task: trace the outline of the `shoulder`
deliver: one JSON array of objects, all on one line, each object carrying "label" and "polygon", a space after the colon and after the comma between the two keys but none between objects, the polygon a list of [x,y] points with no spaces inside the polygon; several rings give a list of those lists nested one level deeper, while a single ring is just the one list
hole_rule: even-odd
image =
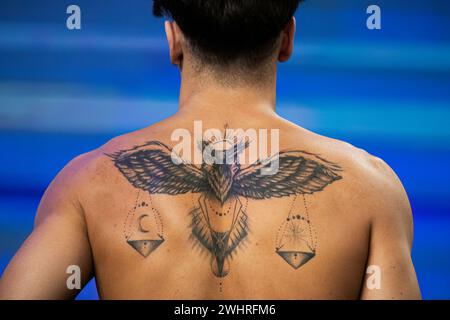
[{"label": "shoulder", "polygon": [[325,153],[329,154],[342,168],[347,183],[352,185],[355,192],[363,192],[375,196],[384,198],[386,200],[406,200],[406,193],[401,181],[395,172],[383,159],[349,143],[331,138],[322,137],[320,149]]},{"label": "shoulder", "polygon": [[331,156],[335,162],[339,164],[342,169],[344,199],[353,203],[355,207],[359,210],[358,214],[363,214],[367,216],[372,224],[390,225],[403,230],[412,241],[412,213],[408,197],[403,185],[399,178],[393,169],[382,159],[348,143],[341,141],[327,138],[323,138],[322,143],[322,150]]},{"label": "shoulder", "polygon": [[335,188],[343,202],[348,204],[352,203],[354,207],[358,207],[365,212],[359,213],[368,217],[371,221],[380,220],[397,220],[401,223],[409,225],[412,219],[411,209],[407,195],[402,183],[397,175],[394,171],[383,159],[349,143],[317,134],[302,128],[294,127],[295,131],[287,137],[291,145],[298,144],[298,141],[303,141],[307,152],[308,151],[318,154],[327,160],[337,164],[342,170],[341,174],[342,178],[339,184],[339,188]]},{"label": "shoulder", "polygon": [[401,181],[395,172],[384,160],[377,156],[373,155],[362,149],[341,141],[337,142],[339,150],[337,153],[341,159],[344,167],[347,168],[348,173],[347,177],[350,183],[354,185],[370,199],[375,202],[382,202],[386,207],[391,206],[395,206],[404,211],[409,211],[409,203],[406,192]]},{"label": "shoulder", "polygon": [[59,172],[48,187],[41,201],[40,208],[37,218],[41,216],[40,212],[48,212],[52,208],[69,204],[74,207],[82,209],[84,200],[106,189],[114,187],[114,180],[115,176],[111,174],[115,168],[111,158],[107,155],[120,150],[133,147],[141,143],[136,137],[136,133],[132,133],[113,138],[98,148],[88,152],[79,155],[68,162]]},{"label": "shoulder", "polygon": [[120,184],[116,181],[121,179],[121,176],[117,174],[118,172],[110,155],[114,154],[118,151],[131,149],[144,144],[152,140],[160,140],[167,142],[159,137],[168,135],[163,127],[151,126],[146,128],[114,137],[98,148],[80,155],[71,160],[65,165],[52,182],[48,188],[47,193],[54,191],[63,192],[69,194],[78,202],[82,202],[88,198],[92,198],[100,192],[114,192],[114,186]]},{"label": "shoulder", "polygon": [[93,166],[97,166],[100,158],[98,149],[90,152],[80,155],[68,162],[60,171],[48,186],[41,200],[35,220],[37,225],[50,216],[56,215],[60,216],[72,212],[80,215],[83,211],[80,199],[87,181],[89,181]]},{"label": "shoulder", "polygon": [[[347,142],[319,135],[308,131],[303,131],[301,141],[307,141],[307,151],[319,154],[328,160],[339,165],[343,171],[343,176],[347,183],[351,185],[356,189],[367,192],[376,192],[379,194],[390,194],[394,196],[400,197],[406,193],[399,178],[392,168],[381,158],[371,154],[365,150],[355,146]],[[300,139],[294,138],[298,141]]]},{"label": "shoulder", "polygon": [[391,204],[395,204],[409,210],[409,202],[405,191],[399,178],[391,167],[382,159],[366,151],[347,142],[320,135],[285,121],[287,129],[281,139],[289,148],[300,148],[320,156],[326,160],[338,165],[342,170],[341,175],[343,180],[339,183],[342,195],[348,200],[350,198],[356,201],[370,200],[374,202],[381,199],[386,205]]}]

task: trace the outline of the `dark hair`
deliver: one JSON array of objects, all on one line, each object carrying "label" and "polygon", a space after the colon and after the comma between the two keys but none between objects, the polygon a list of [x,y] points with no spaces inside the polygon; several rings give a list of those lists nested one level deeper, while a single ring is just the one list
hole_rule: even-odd
[{"label": "dark hair", "polygon": [[294,14],[301,0],[154,0],[153,9],[154,16],[166,16],[176,21],[189,43],[194,52],[199,55],[202,61],[220,65],[226,65],[235,61],[244,62],[249,67],[255,66],[273,53],[279,35]]}]

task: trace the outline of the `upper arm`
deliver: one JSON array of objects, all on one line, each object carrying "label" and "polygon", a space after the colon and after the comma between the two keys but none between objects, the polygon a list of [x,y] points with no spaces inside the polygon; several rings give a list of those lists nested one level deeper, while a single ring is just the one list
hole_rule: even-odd
[{"label": "upper arm", "polygon": [[83,210],[78,199],[77,190],[80,183],[79,171],[83,160],[77,159],[64,168],[51,184],[43,196],[36,216],[34,229],[9,264],[3,274],[0,284],[0,298],[5,299],[63,299],[74,298],[79,291],[68,289],[66,282],[68,277],[67,268],[75,264],[81,271],[81,283],[82,287],[91,278],[93,273],[90,247],[85,223]]},{"label": "upper arm", "polygon": [[[376,177],[372,179],[372,194],[370,207],[372,212],[369,256],[366,267],[371,267],[376,272],[366,274],[366,278],[363,283],[361,294],[361,299],[421,299],[420,292],[411,256],[413,233],[412,213],[406,193],[400,181],[393,171],[381,160],[376,158],[371,160],[372,169],[377,171]],[[379,288],[368,285],[368,283],[374,283],[375,277],[380,277]]]}]

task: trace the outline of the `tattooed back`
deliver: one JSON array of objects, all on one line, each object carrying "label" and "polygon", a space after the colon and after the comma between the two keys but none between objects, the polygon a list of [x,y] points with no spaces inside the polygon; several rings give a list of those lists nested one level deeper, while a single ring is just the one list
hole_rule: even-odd
[{"label": "tattooed back", "polygon": [[[378,297],[405,298],[417,296],[416,284],[409,253],[411,242],[411,217],[408,201],[400,182],[386,164],[361,150],[342,142],[317,135],[278,118],[242,122],[238,120],[224,124],[220,118],[203,122],[204,128],[223,128],[208,136],[194,137],[193,119],[176,117],[145,129],[116,138],[97,150],[78,157],[68,164],[48,189],[40,206],[36,222],[36,229],[27,241],[48,255],[64,250],[57,260],[50,259],[44,263],[57,281],[65,282],[67,265],[80,266],[83,284],[95,275],[100,298],[184,299],[349,299]],[[226,133],[225,128],[278,129],[279,139],[268,138],[269,150],[279,141],[279,149],[273,154],[258,153],[254,160],[241,161],[251,148],[251,139]],[[179,127],[192,134],[190,153],[177,147],[171,136]],[[369,290],[366,270],[370,265],[378,266],[382,273],[381,288]],[[34,257],[25,247],[5,273],[11,280],[20,268],[21,255]],[[197,149],[206,160],[198,164],[190,159]],[[40,279],[36,277],[32,285],[39,285]],[[59,291],[72,296],[65,287]]]},{"label": "tattooed back", "polygon": [[[364,290],[366,267],[377,260],[369,252],[375,237],[389,236],[389,211],[395,212],[395,218],[409,226],[409,207],[401,186],[395,176],[383,162],[347,144],[316,135],[280,120],[264,128],[279,129],[280,148],[276,154],[249,163],[237,161],[238,156],[250,147],[245,138],[220,133],[193,143],[193,148],[200,148],[203,156],[213,155],[213,162],[196,164],[188,160],[174,161],[173,142],[168,139],[174,128],[161,126],[116,139],[92,155],[88,154],[91,180],[87,188],[96,188],[95,192],[84,193],[83,204],[100,293],[106,298],[259,298],[358,298]],[[401,240],[405,246],[409,243],[407,229],[394,239]],[[370,234],[374,222],[386,225],[377,234]],[[276,164],[276,172],[264,174],[264,170]],[[227,162],[225,151],[230,151],[234,158]],[[389,268],[404,267],[389,260]],[[195,130],[186,123],[185,127],[191,132]]]}]

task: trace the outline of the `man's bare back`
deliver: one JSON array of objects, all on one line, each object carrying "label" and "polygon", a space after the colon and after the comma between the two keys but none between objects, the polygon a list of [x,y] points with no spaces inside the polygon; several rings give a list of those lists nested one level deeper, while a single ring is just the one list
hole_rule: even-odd
[{"label": "man's bare back", "polygon": [[[109,299],[388,299],[421,298],[411,258],[412,228],[411,210],[403,187],[393,171],[382,161],[348,144],[314,134],[279,117],[275,112],[277,63],[287,61],[293,52],[295,25],[294,13],[300,1],[260,1],[248,6],[241,1],[211,2],[194,1],[170,2],[154,0],[155,15],[171,11],[176,21],[166,21],[165,28],[171,60],[181,71],[179,110],[174,116],[149,127],[114,139],[98,149],[78,157],[69,163],[54,180],[46,192],[38,210],[35,229],[4,272],[0,285],[0,298],[73,298],[78,291],[67,288],[67,268],[80,267],[83,285],[95,275],[100,298]],[[201,121],[203,129],[250,129],[265,133],[278,129],[279,140],[242,139],[222,133],[190,140],[186,149],[179,154],[176,139],[183,133],[195,136],[195,121]],[[236,159],[249,148],[253,141],[271,151],[274,144],[280,148],[241,164]],[[213,161],[197,163],[187,160],[190,151],[213,156]]]},{"label": "man's bare back", "polygon": [[[297,179],[298,188],[291,184],[292,194],[283,194],[280,178],[274,187],[280,189],[281,195],[271,190],[265,197],[252,196],[250,183],[247,192],[236,193],[221,203],[210,187],[200,190],[198,181],[183,181],[183,176],[161,176],[161,184],[147,180],[159,174],[149,161],[151,152],[173,147],[170,135],[176,128],[185,128],[193,132],[193,121],[198,115],[184,114],[139,131],[116,138],[97,150],[81,156],[71,162],[52,183],[40,206],[35,231],[4,274],[1,295],[5,297],[59,297],[72,294],[65,286],[67,265],[80,265],[85,282],[95,274],[100,297],[107,299],[300,299],[415,298],[419,295],[410,256],[412,225],[408,200],[395,174],[380,160],[348,144],[317,135],[295,126],[275,116],[264,116],[245,122],[228,115],[229,128],[253,128],[280,129],[280,156],[286,151],[293,159],[302,158],[306,165],[287,173],[281,161],[279,171],[285,181],[291,176]],[[382,269],[381,289],[368,290],[365,280],[366,268],[372,264]],[[23,278],[24,269],[36,264],[53,279],[37,274],[30,279]],[[225,125],[218,116],[202,123],[205,128],[219,128]],[[257,182],[264,193],[264,180],[274,179],[270,175]],[[21,289],[22,285],[31,288],[26,295]],[[161,142],[157,148],[148,141]],[[164,159],[159,158],[155,163],[160,166]],[[146,165],[151,170],[147,173],[142,171]],[[164,182],[177,177],[173,184]],[[49,286],[56,290],[41,290]]]}]

